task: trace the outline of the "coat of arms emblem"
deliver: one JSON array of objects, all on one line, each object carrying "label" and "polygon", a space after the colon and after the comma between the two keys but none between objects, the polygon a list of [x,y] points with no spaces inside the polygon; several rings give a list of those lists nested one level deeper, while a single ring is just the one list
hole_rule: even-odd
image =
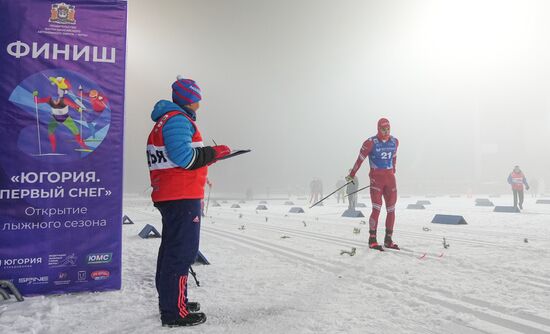
[{"label": "coat of arms emblem", "polygon": [[49,23],[70,24],[76,24],[75,13],[76,15],[75,6],[73,5],[69,5],[65,3],[55,3],[57,4],[52,4],[51,9],[51,15],[49,19]]}]

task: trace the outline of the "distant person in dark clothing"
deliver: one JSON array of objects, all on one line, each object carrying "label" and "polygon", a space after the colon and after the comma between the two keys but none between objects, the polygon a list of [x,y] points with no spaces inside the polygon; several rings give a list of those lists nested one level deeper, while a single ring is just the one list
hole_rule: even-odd
[{"label": "distant person in dark clothing", "polygon": [[[519,166],[515,166],[513,170],[508,177],[508,182],[512,188],[514,200],[514,207],[518,207],[519,204],[519,209],[523,209],[524,193],[524,185],[526,190],[529,190],[529,186],[526,178],[521,170]],[[517,201],[519,196],[519,202]]]},{"label": "distant person in dark clothing", "polygon": [[310,203],[315,203],[323,197],[323,187],[321,179],[317,178],[314,178],[310,183],[310,194],[311,192],[310,199]]}]

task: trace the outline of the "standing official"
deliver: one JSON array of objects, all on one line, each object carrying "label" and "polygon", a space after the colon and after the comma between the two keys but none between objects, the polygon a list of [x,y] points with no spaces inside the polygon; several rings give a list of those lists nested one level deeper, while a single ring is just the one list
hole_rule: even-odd
[{"label": "standing official", "polygon": [[156,281],[162,325],[170,327],[196,325],[206,321],[206,314],[199,312],[201,304],[187,301],[187,288],[188,270],[198,255],[201,217],[201,202],[204,197],[204,188],[207,178],[207,166],[230,154],[230,148],[224,145],[204,147],[201,134],[195,122],[201,94],[200,87],[192,80],[179,77],[172,86],[172,102],[165,100],[157,102],[152,112],[151,117],[155,124],[149,135],[147,143],[147,153],[152,191],[152,200],[162,216],[162,238],[157,260]]}]

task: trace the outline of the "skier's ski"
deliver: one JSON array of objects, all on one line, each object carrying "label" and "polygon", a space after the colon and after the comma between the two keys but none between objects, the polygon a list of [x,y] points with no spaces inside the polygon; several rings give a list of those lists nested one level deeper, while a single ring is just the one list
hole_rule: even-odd
[{"label": "skier's ski", "polygon": [[419,259],[434,258],[442,258],[445,254],[445,252],[436,253],[428,252],[421,252],[406,248],[400,248],[400,250],[389,248],[385,248],[386,251],[390,250],[388,251],[394,252],[398,254],[413,256]]}]

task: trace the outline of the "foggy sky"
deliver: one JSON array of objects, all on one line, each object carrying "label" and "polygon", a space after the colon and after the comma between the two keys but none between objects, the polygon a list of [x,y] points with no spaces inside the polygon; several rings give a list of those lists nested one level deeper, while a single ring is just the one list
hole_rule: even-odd
[{"label": "foggy sky", "polygon": [[[376,121],[386,116],[392,124],[392,134],[400,140],[397,167],[398,193],[426,193],[507,192],[506,177],[515,164],[520,165],[531,183],[543,183],[550,191],[550,158],[547,149],[550,137],[550,3],[546,1],[347,0],[339,1],[313,0],[179,0],[169,1],[129,0],[125,143],[125,192],[144,192],[149,182],[145,151],[146,139],[153,124],[149,115],[156,100],[171,98],[171,85],[178,74],[195,79],[204,93],[197,123],[208,146],[214,141],[236,149],[249,148],[254,152],[212,165],[208,174],[214,185],[213,191],[243,193],[250,187],[256,194],[282,192],[298,187],[305,190],[313,177],[321,177],[327,190],[333,188],[338,178],[343,178],[354,163],[363,141],[376,133]],[[358,174],[361,184],[367,183],[368,165],[366,161]]]}]

